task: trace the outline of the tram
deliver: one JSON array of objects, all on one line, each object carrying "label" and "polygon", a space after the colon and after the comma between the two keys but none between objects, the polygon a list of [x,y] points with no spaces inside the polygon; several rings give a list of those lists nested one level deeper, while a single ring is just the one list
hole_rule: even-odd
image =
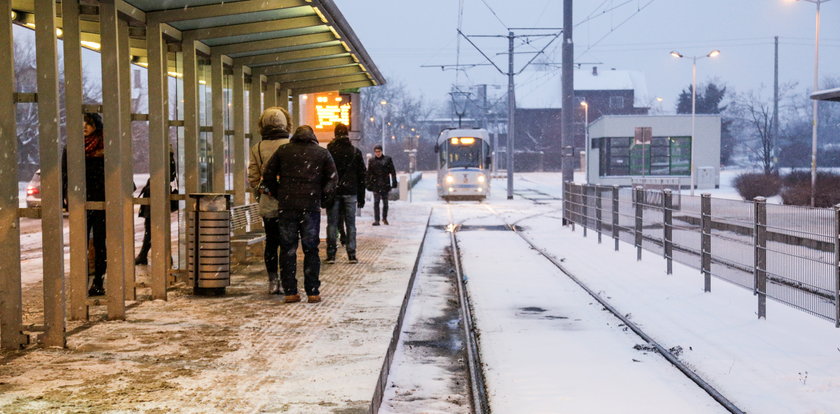
[{"label": "tram", "polygon": [[486,129],[477,129],[452,128],[441,131],[434,150],[438,153],[438,171],[437,180],[438,196],[447,201],[459,199],[485,200],[490,193],[490,175],[491,153],[489,134]]}]

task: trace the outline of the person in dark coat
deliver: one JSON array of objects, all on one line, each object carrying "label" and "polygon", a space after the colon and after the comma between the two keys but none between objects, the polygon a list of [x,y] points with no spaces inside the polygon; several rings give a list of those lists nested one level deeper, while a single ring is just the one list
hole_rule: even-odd
[{"label": "person in dark coat", "polygon": [[[144,218],[144,236],[142,246],[140,251],[135,259],[135,265],[148,265],[148,253],[151,247],[151,209],[149,205],[140,205],[138,217]],[[177,167],[173,150],[170,145],[170,150],[169,154],[170,158],[170,193],[177,193]],[[140,193],[140,198],[150,198],[150,177]],[[170,204],[170,212],[178,211],[178,202],[173,200]]]},{"label": "person in dark coat", "polygon": [[297,245],[299,239],[304,253],[304,287],[310,303],[320,302],[320,262],[318,249],[320,224],[320,207],[332,204],[337,180],[335,164],[329,152],[318,145],[317,139],[311,127],[304,125],[296,129],[289,143],[279,148],[264,167],[262,191],[278,200],[278,222],[281,256],[280,275],[286,303],[299,302],[296,274]]},{"label": "person in dark coat", "polygon": [[349,128],[345,125],[340,123],[335,126],[335,138],[327,147],[335,163],[338,176],[338,182],[335,199],[331,205],[327,205],[327,254],[326,263],[334,263],[337,250],[338,227],[342,224],[346,229],[346,248],[349,263],[357,263],[356,250],[356,230],[355,223],[356,207],[363,208],[365,200],[364,195],[365,167],[361,151],[354,147],[349,138]]},{"label": "person in dark coat", "polygon": [[[86,179],[86,197],[87,201],[105,202],[105,178],[103,124],[100,115],[95,113],[85,113],[84,119],[85,171]],[[107,265],[106,254],[106,217],[105,210],[87,210],[87,225],[86,232],[88,243],[92,240],[94,249],[94,277],[93,282],[88,292],[88,296],[100,296],[105,294],[104,283],[104,277]],[[62,156],[62,187],[65,204],[68,192],[67,175],[67,154],[65,146]]]},{"label": "person in dark coat", "polygon": [[388,225],[388,196],[391,188],[396,188],[398,184],[394,165],[391,157],[383,155],[382,146],[377,144],[374,148],[374,157],[369,160],[368,164],[366,181],[368,190],[372,192],[374,196],[374,226],[380,225],[380,200],[382,200],[382,212],[381,217],[384,224]]}]

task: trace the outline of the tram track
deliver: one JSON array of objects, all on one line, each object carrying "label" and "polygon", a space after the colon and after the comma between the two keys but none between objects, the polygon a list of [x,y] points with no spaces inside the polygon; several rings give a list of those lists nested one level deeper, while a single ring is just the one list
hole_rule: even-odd
[{"label": "tram track", "polygon": [[484,204],[484,208],[504,223],[507,228],[518,236],[536,252],[548,261],[561,272],[600,304],[606,310],[618,319],[643,340],[653,349],[679,371],[688,378],[729,412],[735,414],[742,414],[746,413],[739,408],[709,383],[697,374],[677,357],[671,350],[662,345],[629,319],[626,314],[621,312],[579,278],[558,260],[528,237],[520,230],[519,223],[532,218],[551,213],[555,213],[560,210],[554,210],[521,218],[512,223],[508,223],[503,216],[494,210],[490,205]]}]

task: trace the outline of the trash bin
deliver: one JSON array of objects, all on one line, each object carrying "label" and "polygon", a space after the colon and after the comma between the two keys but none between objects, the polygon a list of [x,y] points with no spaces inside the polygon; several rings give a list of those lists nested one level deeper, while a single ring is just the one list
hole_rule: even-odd
[{"label": "trash bin", "polygon": [[231,228],[230,195],[218,193],[194,193],[188,195],[195,200],[194,209],[188,213],[188,261],[187,266],[189,277],[194,289],[194,293],[200,295],[220,296],[224,295],[226,287],[230,285],[230,236]]}]

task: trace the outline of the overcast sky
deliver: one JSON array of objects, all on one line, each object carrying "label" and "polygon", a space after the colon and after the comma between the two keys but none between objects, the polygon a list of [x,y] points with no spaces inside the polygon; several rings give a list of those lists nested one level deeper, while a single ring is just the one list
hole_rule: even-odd
[{"label": "overcast sky", "polygon": [[[715,78],[737,91],[763,88],[767,97],[772,95],[773,69],[773,36],[780,36],[780,82],[797,81],[802,92],[812,87],[816,4],[804,1],[782,0],[579,0],[574,2],[574,37],[576,62],[597,63],[601,69],[615,68],[642,71],[646,76],[649,96],[663,97],[662,110],[673,111],[678,92],[691,83],[691,59],[676,60],[668,52],[675,49],[686,55],[703,55],[713,49],[721,49],[721,55],[713,59],[698,59],[698,83]],[[376,64],[389,81],[398,81],[430,100],[443,100],[456,78],[455,72],[420,66],[427,65],[455,64],[456,59],[459,0],[398,1],[394,0],[335,0]],[[467,34],[507,35],[507,27],[562,27],[562,0],[463,0],[462,30]],[[840,77],[840,1],[823,1],[820,58],[820,75]],[[507,79],[490,66],[471,68],[458,75],[460,84],[493,84],[505,87]],[[507,51],[507,38],[481,38],[474,41],[505,70],[508,57],[495,54]],[[472,46],[462,40],[460,44],[461,64],[485,62]],[[547,61],[560,62],[560,48],[558,41],[547,49]],[[527,52],[542,49],[542,40],[535,39],[530,45],[519,44],[517,51]],[[517,69],[533,55],[516,54]]]}]

